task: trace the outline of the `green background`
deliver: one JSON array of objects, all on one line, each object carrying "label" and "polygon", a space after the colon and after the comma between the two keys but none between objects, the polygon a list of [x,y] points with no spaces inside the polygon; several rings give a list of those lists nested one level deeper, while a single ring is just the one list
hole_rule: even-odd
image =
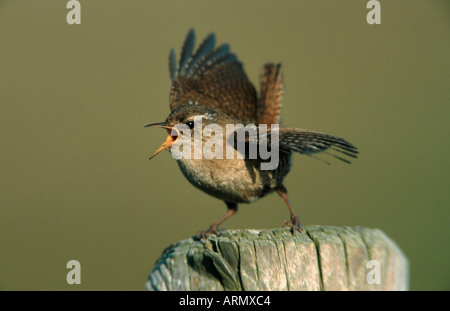
[{"label": "green background", "polygon": [[[284,124],[341,136],[358,146],[361,156],[350,166],[335,160],[330,166],[306,156],[295,155],[293,168],[286,181],[292,203],[304,224],[355,225],[380,228],[398,244],[410,260],[410,287],[414,290],[450,290],[449,166],[450,1],[410,0],[381,1],[381,25],[367,25],[366,1],[145,1],[81,0],[81,25],[67,25],[65,0],[0,0],[0,290],[142,290],[155,261],[166,246],[206,228],[226,211],[224,203],[197,190],[184,178],[169,153],[164,152],[150,162],[148,158],[166,137],[160,129],[143,129],[146,123],[163,121],[168,114],[169,75],[168,70],[168,51],[174,46],[178,56],[186,33],[193,26],[199,41],[210,32],[216,32],[218,43],[228,42],[243,63],[249,79],[259,87],[258,78],[264,62],[282,62],[285,75],[285,93],[282,114]],[[223,228],[277,228],[289,214],[284,202],[275,194],[249,205],[241,205],[239,213],[224,224]],[[66,263],[72,258],[81,262],[81,285],[66,284]]]}]

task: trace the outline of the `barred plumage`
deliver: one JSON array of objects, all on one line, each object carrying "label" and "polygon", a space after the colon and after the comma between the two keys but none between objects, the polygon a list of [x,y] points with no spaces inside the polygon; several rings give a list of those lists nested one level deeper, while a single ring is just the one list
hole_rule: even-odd
[{"label": "barred plumage", "polygon": [[[174,50],[169,51],[169,69],[171,82],[170,103],[171,113],[164,122],[149,124],[172,130],[181,123],[186,124],[193,132],[195,128],[193,121],[196,116],[203,116],[204,127],[208,124],[220,125],[223,129],[228,124],[266,124],[270,130],[272,124],[279,124],[283,90],[283,76],[281,65],[269,63],[264,66],[260,79],[260,92],[258,98],[255,88],[249,81],[238,58],[231,51],[227,43],[215,48],[216,39],[214,34],[209,34],[195,52],[195,33],[190,29],[184,42],[178,65]],[[227,203],[228,212],[199,235],[204,236],[211,233],[217,233],[218,225],[236,212],[238,203],[249,203],[275,191],[284,199],[289,209],[293,232],[301,230],[301,225],[289,202],[283,182],[291,167],[291,156],[293,152],[315,157],[316,154],[323,153],[350,164],[349,158],[356,158],[358,154],[357,148],[343,138],[311,131],[294,128],[285,128],[279,126],[279,146],[272,146],[274,132],[267,131],[265,136],[258,135],[244,138],[248,147],[255,143],[260,148],[260,141],[265,141],[271,150],[278,149],[279,163],[275,169],[261,169],[260,164],[266,164],[273,159],[263,158],[259,152],[260,158],[249,157],[230,159],[178,159],[178,163],[185,177],[195,186],[207,193]],[[179,138],[171,133],[155,154],[171,146]],[[237,148],[239,143],[234,139]]]},{"label": "barred plumage", "polygon": [[193,30],[190,30],[187,36],[182,49],[180,62],[177,69],[176,63],[176,59],[171,52],[169,59],[169,65],[172,83],[170,100],[171,99],[170,107],[172,111],[181,106],[185,105],[190,101],[197,102],[201,105],[217,109],[242,121],[255,122],[256,118],[256,92],[253,86],[249,81],[242,67],[235,54],[230,53],[229,47],[226,43],[215,49],[215,35],[211,34],[205,39],[193,55],[195,43],[195,34]]},{"label": "barred plumage", "polygon": [[194,48],[195,42],[195,34],[193,30],[191,29],[188,34],[186,38],[183,46],[179,65],[177,75],[181,77],[184,73],[185,68],[191,58],[192,52]]},{"label": "barred plumage", "polygon": [[221,61],[228,55],[234,57],[234,59],[228,59],[234,61],[235,61],[236,57],[232,54],[230,54],[230,48],[228,44],[223,44],[208,54],[204,56],[204,57],[198,65],[194,68],[193,72],[193,76],[201,75],[203,73],[213,66]]},{"label": "barred plumage", "polygon": [[303,130],[282,128],[280,131],[280,148],[284,149],[288,149],[302,154],[311,155],[322,152],[326,153],[346,163],[351,163],[350,161],[340,156],[325,151],[332,150],[353,158],[357,158],[358,151],[356,147],[342,138],[326,134]]},{"label": "barred plumage", "polygon": [[283,88],[283,77],[281,69],[281,64],[265,64],[261,78],[260,95],[258,100],[257,115],[257,122],[260,124],[276,124],[280,123],[280,114],[282,102]]},{"label": "barred plumage", "polygon": [[214,34],[210,34],[203,42],[198,49],[196,53],[192,57],[188,65],[188,69],[186,73],[187,77],[188,76],[192,73],[196,66],[201,60],[206,58],[207,55],[211,53],[215,46],[215,36]]}]

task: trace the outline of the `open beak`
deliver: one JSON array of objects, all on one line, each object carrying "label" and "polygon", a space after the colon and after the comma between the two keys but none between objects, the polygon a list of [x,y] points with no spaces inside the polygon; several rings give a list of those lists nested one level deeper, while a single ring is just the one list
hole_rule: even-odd
[{"label": "open beak", "polygon": [[166,140],[155,152],[149,159],[151,160],[153,158],[159,153],[163,150],[166,149],[170,148],[174,142],[178,139],[179,135],[178,131],[172,127],[168,126],[166,122],[162,122],[158,123],[154,123],[146,125],[145,127],[158,127],[165,128],[168,132],[168,136]]}]

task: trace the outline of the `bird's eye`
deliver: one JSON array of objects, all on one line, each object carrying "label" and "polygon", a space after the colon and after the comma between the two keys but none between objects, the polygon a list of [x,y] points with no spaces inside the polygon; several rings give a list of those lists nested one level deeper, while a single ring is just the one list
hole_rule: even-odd
[{"label": "bird's eye", "polygon": [[190,121],[185,124],[191,129],[195,128],[194,127],[194,121]]}]

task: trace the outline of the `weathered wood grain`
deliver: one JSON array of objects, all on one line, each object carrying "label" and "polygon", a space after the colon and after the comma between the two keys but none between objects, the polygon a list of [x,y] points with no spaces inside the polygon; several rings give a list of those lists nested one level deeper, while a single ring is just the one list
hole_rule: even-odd
[{"label": "weathered wood grain", "polygon": [[[146,285],[146,290],[278,290],[282,291],[321,290],[407,290],[409,281],[408,274],[408,261],[397,245],[380,230],[356,227],[309,226],[302,233],[293,236],[289,229],[255,230],[229,230],[210,236],[205,240],[188,239],[174,243],[165,250],[157,262]],[[379,268],[380,283],[369,284],[367,275],[370,271],[374,272],[373,259]]]}]

